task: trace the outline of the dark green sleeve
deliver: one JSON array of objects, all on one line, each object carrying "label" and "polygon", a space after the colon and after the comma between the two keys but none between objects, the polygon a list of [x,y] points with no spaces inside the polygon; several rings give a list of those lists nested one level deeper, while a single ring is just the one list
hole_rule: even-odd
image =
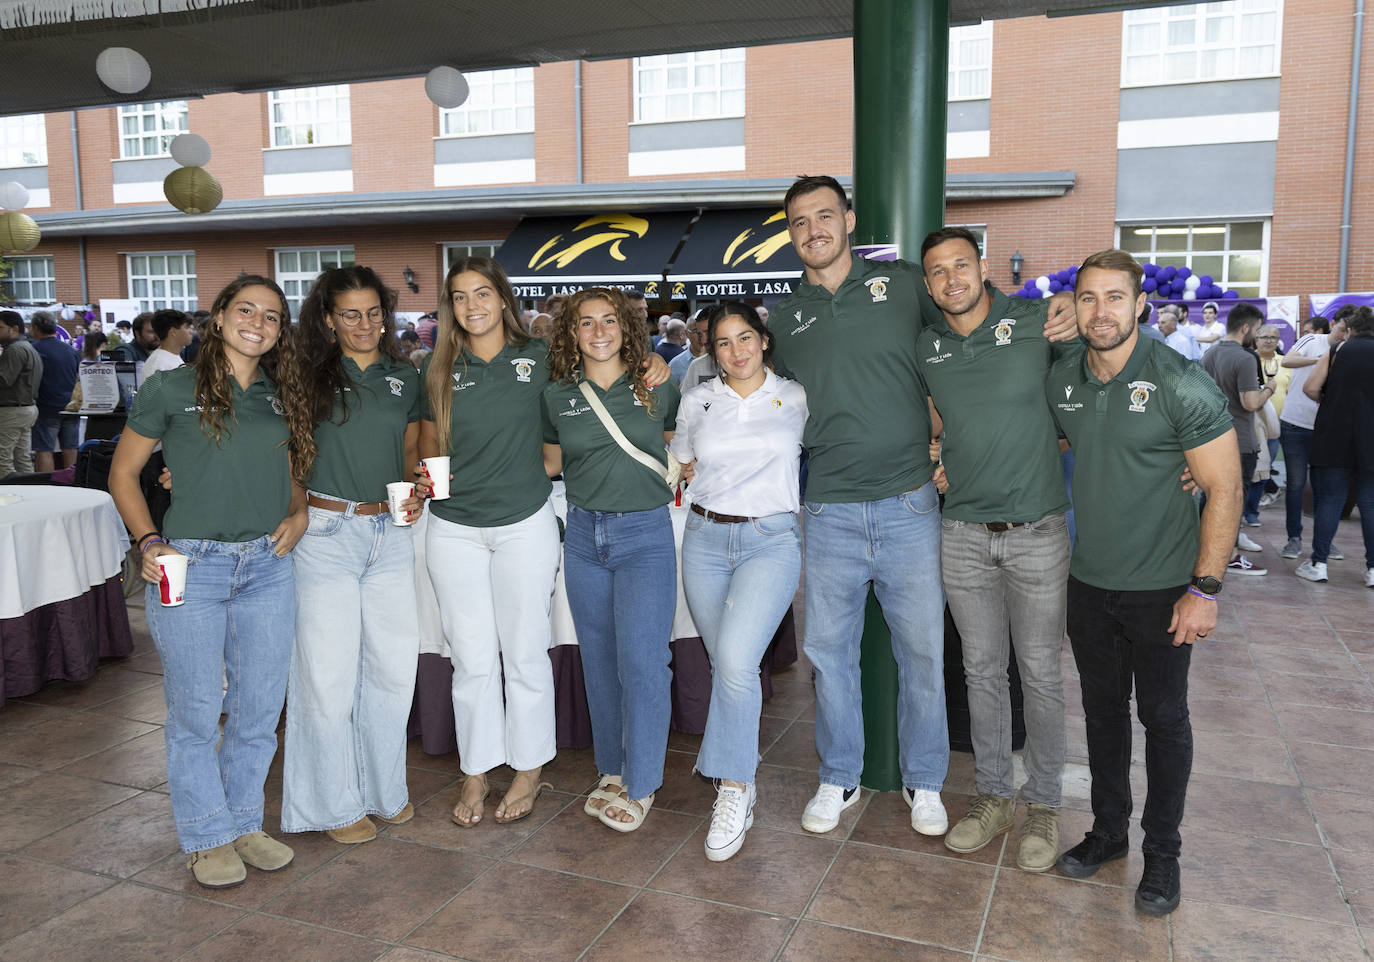
[{"label": "dark green sleeve", "polygon": [[543,442],[547,444],[560,444],[557,429],[553,420],[550,416],[549,409],[550,398],[549,393],[553,386],[552,384],[542,393],[540,406],[542,427]]},{"label": "dark green sleeve", "polygon": [[654,389],[659,398],[659,403],[664,405],[662,412],[663,416],[663,431],[668,432],[675,431],[680,398],[680,390],[676,382],[671,378],[666,382]]},{"label": "dark green sleeve", "polygon": [[433,354],[423,358],[419,373],[420,387],[417,413],[419,419],[433,421],[433,416],[430,409],[427,389],[428,373]]},{"label": "dark green sleeve", "polygon": [[1174,380],[1170,409],[1173,424],[1184,451],[1196,448],[1226,433],[1233,425],[1225,397],[1215,382],[1199,364],[1182,365]]},{"label": "dark green sleeve", "polygon": [[163,389],[167,371],[158,371],[141,384],[135,396],[133,409],[128,418],[126,425],[136,433],[146,438],[157,439],[163,438],[169,426],[170,418],[166,395]]},{"label": "dark green sleeve", "polygon": [[415,387],[407,417],[407,423],[414,423],[421,419],[423,409],[427,406],[424,377],[412,368],[412,372],[407,374],[407,378]]},{"label": "dark green sleeve", "polygon": [[929,326],[939,323],[942,319],[942,315],[929,294],[925,284],[923,270],[919,264],[903,260],[894,261],[894,266],[905,270],[913,275],[913,281],[916,292],[918,308],[917,325],[917,333]]}]

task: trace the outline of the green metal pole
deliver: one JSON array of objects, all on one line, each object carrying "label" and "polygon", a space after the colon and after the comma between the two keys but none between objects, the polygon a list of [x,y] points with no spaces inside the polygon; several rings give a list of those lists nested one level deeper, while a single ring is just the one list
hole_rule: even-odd
[{"label": "green metal pole", "polygon": [[[855,145],[854,150],[855,251],[863,256],[916,258],[924,234],[943,226],[949,19],[949,0],[854,0]],[[862,784],[872,790],[893,791],[901,788],[897,735],[897,669],[891,650],[891,636],[874,595],[870,590],[861,649],[862,691],[866,748]]]}]

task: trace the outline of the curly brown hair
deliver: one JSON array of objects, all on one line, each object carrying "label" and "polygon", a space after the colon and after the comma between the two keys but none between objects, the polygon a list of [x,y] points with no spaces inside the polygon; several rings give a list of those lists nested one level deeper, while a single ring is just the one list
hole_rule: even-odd
[{"label": "curly brown hair", "polygon": [[602,300],[611,304],[623,337],[619,355],[631,377],[634,394],[651,416],[654,412],[658,396],[649,390],[645,379],[644,364],[649,352],[647,339],[640,332],[638,323],[630,313],[628,300],[620,289],[593,287],[576,292],[569,299],[558,318],[551,343],[549,359],[552,381],[573,385],[582,379],[581,362],[582,358],[577,337],[578,319],[584,305],[589,301]]}]

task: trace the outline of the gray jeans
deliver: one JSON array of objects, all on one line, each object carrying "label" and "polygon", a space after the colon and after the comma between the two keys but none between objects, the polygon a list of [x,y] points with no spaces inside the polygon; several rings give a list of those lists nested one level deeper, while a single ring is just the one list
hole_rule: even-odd
[{"label": "gray jeans", "polygon": [[1005,797],[1014,795],[1012,756],[1011,705],[1008,678],[1009,638],[1013,638],[1023,691],[1027,735],[1025,766],[1028,778],[1023,793],[1027,802],[1059,807],[1065,751],[1065,712],[1061,668],[1061,651],[1065,630],[1069,543],[1065,515],[1053,514],[1033,523],[996,534],[988,531],[981,524],[942,520],[942,568],[948,603],[962,639],[978,792]]},{"label": "gray jeans", "polygon": [[30,445],[31,441],[31,430],[37,418],[37,406],[0,406],[0,479],[12,473],[33,473],[33,464]]}]

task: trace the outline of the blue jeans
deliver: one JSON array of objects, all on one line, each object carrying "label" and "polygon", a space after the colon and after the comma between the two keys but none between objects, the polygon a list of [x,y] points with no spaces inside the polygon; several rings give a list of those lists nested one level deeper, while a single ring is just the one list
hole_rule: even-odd
[{"label": "blue jeans", "polygon": [[762,697],[759,677],[761,660],[796,591],[802,566],[798,516],[782,513],[733,524],[716,523],[694,513],[688,516],[683,544],[684,589],[692,616],[711,660],[712,688],[706,728],[696,767],[705,776],[753,783],[758,761],[758,736]]},{"label": "blue jeans", "polygon": [[[1245,521],[1259,521],[1259,502],[1270,479],[1252,481],[1247,478],[1244,485],[1245,495],[1243,510],[1243,517]],[[1279,439],[1273,439],[1266,442],[1271,468],[1278,451],[1280,443]]]},{"label": "blue jeans", "polygon": [[670,643],[676,600],[676,554],[668,507],[629,513],[593,512],[569,504],[564,549],[564,571],[569,603],[579,643],[593,736],[595,761],[600,774],[622,775],[631,799],[644,798],[661,787],[671,707]]},{"label": "blue jeans", "polygon": [[[170,544],[189,558],[184,605],[163,608],[156,584],[145,590],[145,610],[150,632],[163,664],[167,717],[165,729],[169,787],[179,842],[184,851],[193,852],[223,845],[262,828],[264,782],[277,748],[276,729],[285,696],[292,646],[294,598],[292,561],[276,557],[266,536],[250,542],[235,543],[175,538]],[[226,716],[222,744],[219,721],[222,710]],[[222,686],[227,671],[227,695]]]},{"label": "blue jeans", "polygon": [[1360,515],[1366,568],[1374,567],[1374,472],[1358,474],[1351,468],[1313,466],[1312,470],[1314,525],[1311,561],[1325,563],[1347,498],[1352,480],[1356,482],[1356,501]]},{"label": "blue jeans", "polygon": [[308,530],[292,553],[296,590],[295,646],[290,668],[281,824],[285,832],[325,831],[350,825],[369,814],[394,817],[408,801],[405,763],[408,719],[414,692],[419,633],[414,591],[413,530],[393,525],[389,514],[354,516],[311,506]]},{"label": "blue jeans", "polygon": [[1313,431],[1281,420],[1280,424],[1281,432],[1280,440],[1285,462],[1286,486],[1285,490],[1286,534],[1289,539],[1302,538],[1303,494],[1308,478],[1308,452]]},{"label": "blue jeans", "polygon": [[814,669],[817,697],[815,736],[821,781],[848,789],[858,785],[863,765],[864,737],[860,682],[860,646],[868,588],[871,582],[891,633],[898,674],[898,733],[902,779],[906,788],[939,791],[947,774],[949,747],[943,676],[944,596],[939,562],[941,533],[938,498],[932,481],[918,489],[877,501],[846,503],[805,503],[806,610],[803,648]]}]

